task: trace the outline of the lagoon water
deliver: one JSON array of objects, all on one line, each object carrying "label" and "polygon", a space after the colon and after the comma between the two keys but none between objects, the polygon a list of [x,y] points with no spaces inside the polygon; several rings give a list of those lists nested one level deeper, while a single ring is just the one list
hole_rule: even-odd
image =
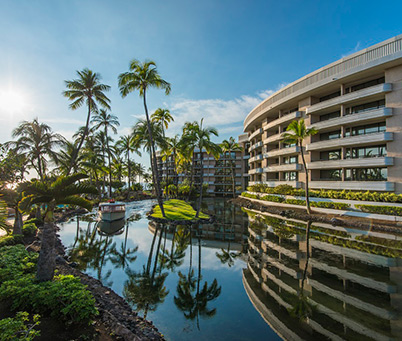
[{"label": "lagoon water", "polygon": [[305,238],[308,223],[253,211],[244,212],[223,199],[206,199],[204,210],[217,216],[214,224],[191,228],[179,226],[175,229],[151,225],[144,214],[152,207],[153,201],[132,202],[127,205],[126,222],[110,224],[97,224],[95,213],[76,217],[61,226],[61,238],[69,253],[83,271],[100,280],[126,299],[140,315],[152,320],[168,340],[267,340],[292,339],[317,340],[321,339],[350,340],[402,340],[402,237],[395,235],[354,230],[330,225],[313,223],[310,227],[309,239]]}]

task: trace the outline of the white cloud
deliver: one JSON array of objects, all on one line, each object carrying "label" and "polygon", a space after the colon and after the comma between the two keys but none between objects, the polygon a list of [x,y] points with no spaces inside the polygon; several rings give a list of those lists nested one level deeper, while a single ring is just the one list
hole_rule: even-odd
[{"label": "white cloud", "polygon": [[[174,99],[170,105],[170,111],[176,120],[170,124],[169,131],[169,135],[173,135],[179,133],[182,126],[186,121],[198,121],[203,117],[205,126],[212,126],[217,128],[220,133],[242,133],[243,129],[243,122],[248,113],[263,100],[278,90],[264,90],[257,93],[253,96],[249,95],[244,95],[234,99],[229,100],[217,99],[205,99],[201,100],[181,98]],[[282,88],[286,84],[281,84],[278,89]]]},{"label": "white cloud", "polygon": [[361,43],[362,42],[358,41],[353,49],[347,52],[340,57],[343,58],[348,56],[352,54],[361,50],[362,49],[361,44]]}]

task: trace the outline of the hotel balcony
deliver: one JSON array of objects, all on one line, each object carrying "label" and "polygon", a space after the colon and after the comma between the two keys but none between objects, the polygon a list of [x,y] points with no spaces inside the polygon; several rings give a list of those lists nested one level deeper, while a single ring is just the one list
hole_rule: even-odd
[{"label": "hotel balcony", "polygon": [[272,157],[283,156],[281,155],[295,154],[300,152],[300,147],[298,146],[294,146],[292,147],[284,148],[272,150],[264,154],[264,158]]},{"label": "hotel balcony", "polygon": [[249,170],[249,174],[259,174],[263,173],[263,168],[254,168],[256,169],[251,169]]},{"label": "hotel balcony", "polygon": [[260,129],[256,129],[253,133],[252,132],[248,138],[250,140],[259,135],[262,134],[263,130],[262,128],[258,128]]},{"label": "hotel balcony", "polygon": [[274,164],[264,168],[264,172],[270,173],[271,172],[290,171],[299,171],[302,169],[302,165],[300,164],[294,163],[296,164],[284,164],[278,165],[280,164]]},{"label": "hotel balcony", "polygon": [[319,189],[344,190],[351,190],[368,191],[366,190],[373,191],[394,191],[394,183],[385,181],[318,181],[312,180],[314,181],[310,181],[309,186],[312,189]]},{"label": "hotel balcony", "polygon": [[376,109],[368,111],[352,114],[320,122],[313,123],[312,126],[318,130],[321,130],[333,127],[337,127],[343,125],[354,123],[361,123],[369,121],[374,119],[381,118],[386,118],[392,116],[392,108],[379,108],[381,109]]},{"label": "hotel balcony", "polygon": [[263,143],[266,144],[268,144],[274,142],[279,141],[283,139],[281,132],[280,134],[278,134],[272,135],[265,139],[264,139]]},{"label": "hotel balcony", "polygon": [[264,125],[262,129],[267,130],[276,126],[282,124],[293,121],[293,120],[301,117],[303,112],[299,111],[294,111],[296,112],[293,112],[284,116],[278,118]]},{"label": "hotel balcony", "polygon": [[307,113],[310,114],[325,109],[329,109],[333,107],[336,107],[343,104],[375,95],[385,93],[392,91],[392,83],[383,83],[376,85],[360,90],[356,91],[327,100],[313,105],[307,108]]},{"label": "hotel balcony", "polygon": [[263,159],[263,155],[261,154],[259,154],[255,156],[250,158],[249,161],[249,163],[252,162],[256,161],[261,160]]},{"label": "hotel balcony", "polygon": [[329,140],[320,141],[311,143],[306,146],[306,150],[309,151],[329,149],[346,146],[355,145],[365,145],[371,143],[381,143],[393,140],[393,132],[378,132],[380,133],[375,133],[360,135]]},{"label": "hotel balcony", "polygon": [[352,158],[348,159],[328,160],[316,161],[308,163],[308,170],[319,169],[327,169],[346,168],[373,167],[390,166],[394,165],[394,157],[368,157],[366,158]]},{"label": "hotel balcony", "polygon": [[249,150],[250,152],[255,149],[260,147],[264,144],[262,143],[264,142],[260,141],[256,143],[255,144],[250,146]]}]

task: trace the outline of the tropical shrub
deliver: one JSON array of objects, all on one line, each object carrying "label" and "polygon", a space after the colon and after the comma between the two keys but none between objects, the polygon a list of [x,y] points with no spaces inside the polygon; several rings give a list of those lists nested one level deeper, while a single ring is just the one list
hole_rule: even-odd
[{"label": "tropical shrub", "polygon": [[15,341],[19,340],[24,341],[31,341],[36,337],[40,336],[40,331],[33,329],[40,324],[40,315],[35,314],[32,318],[32,323],[29,323],[29,312],[18,312],[15,317],[7,318],[0,320],[0,332],[1,340],[6,341]]},{"label": "tropical shrub", "polygon": [[354,206],[364,212],[369,213],[380,214],[398,216],[402,216],[402,207],[390,206],[385,206],[365,205],[356,205]]},{"label": "tropical shrub", "polygon": [[1,237],[0,238],[0,248],[6,246],[14,245],[23,243],[23,235],[6,235]]},{"label": "tropical shrub", "polygon": [[284,202],[285,199],[283,197],[274,195],[264,195],[266,196],[262,196],[261,199],[264,200],[268,201],[277,202],[281,203]]},{"label": "tropical shrub", "polygon": [[37,226],[39,226],[43,224],[43,220],[36,218],[32,218],[27,220],[24,222],[24,224],[28,224],[32,223],[36,225]]},{"label": "tropical shrub", "polygon": [[22,231],[23,229],[23,235],[26,236],[31,236],[35,235],[37,230],[37,226],[33,223],[24,223],[23,226]]},{"label": "tropical shrub", "polygon": [[97,312],[94,299],[91,294],[81,282],[78,278],[70,275],[61,275],[55,276],[53,281],[37,282],[35,278],[36,265],[39,254],[27,252],[22,244],[15,246],[7,246],[0,249],[0,300],[8,300],[12,302],[11,307],[12,310],[29,310],[44,314],[48,314],[62,320],[67,323],[85,324],[89,324]]}]

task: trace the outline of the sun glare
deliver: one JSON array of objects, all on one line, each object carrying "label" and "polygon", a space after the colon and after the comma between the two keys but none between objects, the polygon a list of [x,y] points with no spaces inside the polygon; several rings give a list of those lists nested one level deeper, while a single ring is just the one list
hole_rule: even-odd
[{"label": "sun glare", "polygon": [[10,113],[17,113],[22,111],[27,108],[27,101],[26,96],[23,95],[21,91],[15,90],[1,90],[0,88],[0,105],[1,109]]}]

